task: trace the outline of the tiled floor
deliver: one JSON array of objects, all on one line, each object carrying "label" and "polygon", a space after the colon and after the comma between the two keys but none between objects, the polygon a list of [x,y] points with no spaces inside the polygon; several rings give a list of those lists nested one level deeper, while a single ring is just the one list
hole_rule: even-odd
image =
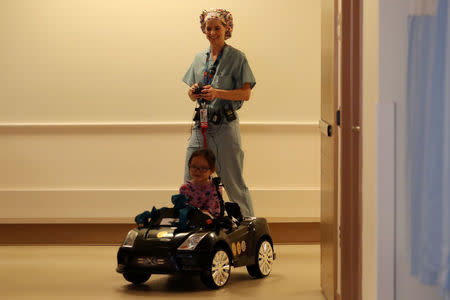
[{"label": "tiled floor", "polygon": [[144,285],[134,286],[125,281],[121,274],[115,273],[117,246],[0,246],[0,300],[30,300],[100,299],[114,300],[119,299],[256,299],[286,299],[309,300],[324,299],[320,290],[320,256],[319,245],[274,245],[277,255],[271,275],[264,279],[253,279],[248,275],[245,267],[232,269],[231,279],[225,287],[219,290],[209,290],[203,286],[198,277],[181,276],[153,275]]}]

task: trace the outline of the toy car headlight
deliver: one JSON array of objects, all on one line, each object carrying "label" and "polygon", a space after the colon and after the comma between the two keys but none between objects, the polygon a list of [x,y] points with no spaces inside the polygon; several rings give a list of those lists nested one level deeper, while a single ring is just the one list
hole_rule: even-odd
[{"label": "toy car headlight", "polygon": [[200,242],[208,233],[207,232],[205,233],[195,233],[188,237],[178,248],[178,250],[194,250],[196,247]]},{"label": "toy car headlight", "polygon": [[124,241],[122,246],[125,247],[133,247],[134,243],[135,240],[138,235],[138,233],[135,229],[129,231]]}]

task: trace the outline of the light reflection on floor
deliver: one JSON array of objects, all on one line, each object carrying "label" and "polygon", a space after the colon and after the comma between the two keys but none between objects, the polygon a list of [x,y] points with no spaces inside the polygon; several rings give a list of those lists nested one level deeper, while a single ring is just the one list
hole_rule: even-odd
[{"label": "light reflection on floor", "polygon": [[254,279],[249,276],[245,267],[232,269],[231,279],[225,287],[219,290],[208,290],[196,276],[178,275],[154,275],[143,285],[135,286],[125,281],[121,275],[115,272],[117,247],[113,246],[0,246],[0,298],[5,300],[64,299],[196,299],[275,299],[324,300],[320,288],[320,254],[319,245],[274,245],[277,255],[271,275],[264,279]]}]

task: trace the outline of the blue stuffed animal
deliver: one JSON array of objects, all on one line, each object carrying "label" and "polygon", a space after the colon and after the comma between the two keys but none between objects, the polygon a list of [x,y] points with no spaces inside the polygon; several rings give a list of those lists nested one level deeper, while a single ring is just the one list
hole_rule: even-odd
[{"label": "blue stuffed animal", "polygon": [[145,227],[149,225],[149,220],[153,217],[157,216],[159,212],[160,211],[153,206],[152,210],[151,212],[147,211],[145,211],[135,217],[135,221],[139,228]]}]

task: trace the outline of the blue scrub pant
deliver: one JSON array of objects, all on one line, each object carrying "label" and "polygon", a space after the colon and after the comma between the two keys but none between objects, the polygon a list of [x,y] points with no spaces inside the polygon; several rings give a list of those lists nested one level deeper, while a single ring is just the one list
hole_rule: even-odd
[{"label": "blue scrub pant", "polygon": [[[225,189],[230,200],[236,203],[240,206],[241,210],[243,216],[254,216],[254,212],[252,202],[249,191],[243,178],[243,165],[244,153],[241,147],[241,141],[239,120],[237,119],[231,122],[223,121],[217,125],[210,123],[206,133],[207,147],[212,150],[216,157],[216,173],[220,176]],[[187,150],[186,154],[185,173],[184,177],[185,181],[190,180],[188,163],[191,155],[194,151],[203,147],[203,136],[200,129],[194,126]]]}]

